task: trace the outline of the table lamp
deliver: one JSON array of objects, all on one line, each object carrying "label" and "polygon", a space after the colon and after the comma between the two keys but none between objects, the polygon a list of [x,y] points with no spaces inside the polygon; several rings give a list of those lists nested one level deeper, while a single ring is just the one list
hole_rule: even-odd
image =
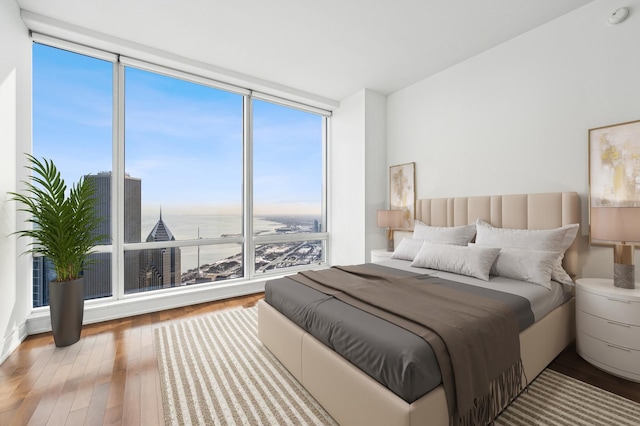
[{"label": "table lamp", "polygon": [[401,228],[403,223],[403,210],[377,210],[377,226],[383,228],[387,228],[387,251],[394,251],[394,228]]},{"label": "table lamp", "polygon": [[614,287],[631,289],[635,288],[634,243],[640,243],[640,207],[592,207],[590,213],[590,234],[592,242],[614,243]]}]

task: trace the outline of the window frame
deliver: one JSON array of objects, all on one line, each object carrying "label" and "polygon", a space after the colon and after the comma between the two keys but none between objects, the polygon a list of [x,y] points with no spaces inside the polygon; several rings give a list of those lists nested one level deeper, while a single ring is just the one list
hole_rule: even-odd
[{"label": "window frame", "polygon": [[[222,244],[242,244],[244,277],[225,280],[228,284],[248,282],[258,279],[275,277],[306,269],[326,266],[330,250],[328,226],[328,140],[331,112],[326,110],[274,95],[257,91],[216,80],[177,68],[170,68],[131,57],[109,52],[40,34],[32,33],[32,42],[107,61],[112,63],[113,95],[112,110],[112,148],[111,223],[112,237],[111,244],[96,246],[96,253],[111,253],[112,265],[112,296],[85,301],[89,304],[111,302],[124,299],[143,298],[159,292],[177,292],[196,287],[216,285],[221,282],[208,282],[155,290],[151,292],[125,293],[125,280],[124,261],[126,251],[176,247],[208,246]],[[241,237],[215,238],[153,242],[124,243],[125,155],[125,67],[131,67],[242,95],[243,99],[243,147],[242,220],[243,232]],[[322,119],[322,175],[321,220],[324,232],[262,236],[254,236],[253,231],[253,119],[252,102],[253,98],[320,115]],[[291,241],[322,241],[322,258],[320,264],[306,265],[276,269],[257,273],[255,266],[255,250],[257,246]]]}]

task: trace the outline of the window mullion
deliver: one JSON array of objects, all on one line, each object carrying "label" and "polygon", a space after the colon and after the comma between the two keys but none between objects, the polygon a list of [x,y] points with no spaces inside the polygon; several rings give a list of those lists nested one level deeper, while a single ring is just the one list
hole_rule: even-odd
[{"label": "window mullion", "polygon": [[113,153],[112,194],[112,218],[116,218],[112,221],[113,237],[113,275],[115,279],[112,283],[113,293],[116,299],[123,299],[125,294],[124,277],[124,208],[124,180],[125,175],[124,158],[124,107],[125,101],[124,97],[125,81],[124,65],[118,61],[114,65],[114,103],[113,124],[114,130]]},{"label": "window mullion", "polygon": [[[323,117],[322,122],[323,139],[322,154],[323,163],[322,170],[322,197],[321,226],[319,231],[328,235],[328,213],[327,215],[328,207],[328,176],[329,164],[328,160],[329,156],[330,121],[327,117]],[[329,258],[330,245],[328,239],[323,241],[323,261],[326,262]]]},{"label": "window mullion", "polygon": [[250,279],[254,277],[255,273],[255,246],[253,238],[253,144],[252,132],[253,124],[252,104],[251,95],[245,95],[243,98],[243,150],[244,154],[243,189],[243,234],[245,239],[244,250],[244,276]]}]

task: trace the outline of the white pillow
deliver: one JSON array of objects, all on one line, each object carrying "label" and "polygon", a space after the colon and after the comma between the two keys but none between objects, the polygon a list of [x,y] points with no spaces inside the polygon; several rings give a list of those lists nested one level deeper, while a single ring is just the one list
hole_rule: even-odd
[{"label": "white pillow", "polygon": [[483,280],[488,281],[491,268],[496,258],[500,252],[500,248],[481,247],[476,245],[466,246],[462,246],[446,244],[437,244],[425,242],[410,266],[434,269],[444,271],[475,277]]},{"label": "white pillow", "polygon": [[493,226],[478,218],[476,224],[477,233],[475,243],[478,245],[505,248],[516,248],[556,252],[560,253],[554,263],[551,274],[552,280],[568,284],[574,284],[571,278],[562,267],[562,260],[564,253],[571,245],[576,237],[579,226],[578,224],[571,224],[558,228],[538,230],[499,228]]},{"label": "white pillow", "polygon": [[409,260],[413,261],[415,257],[418,253],[424,242],[424,240],[413,239],[409,238],[402,238],[402,239],[392,254],[390,258],[396,259],[400,259]]},{"label": "white pillow", "polygon": [[450,227],[440,227],[428,225],[420,221],[416,220],[414,224],[414,231],[413,238],[430,242],[444,244],[462,245],[465,246],[472,240],[476,233],[476,225],[474,224],[464,226]]},{"label": "white pillow", "polygon": [[551,290],[551,284],[552,270],[555,263],[561,253],[555,252],[514,248],[502,248],[496,260],[491,269],[491,275],[516,279],[540,285],[545,287]]}]

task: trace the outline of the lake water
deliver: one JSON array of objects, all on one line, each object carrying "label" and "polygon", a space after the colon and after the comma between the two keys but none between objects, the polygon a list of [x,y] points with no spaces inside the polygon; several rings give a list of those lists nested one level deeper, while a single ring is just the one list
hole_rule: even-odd
[{"label": "lake water", "polygon": [[[162,218],[165,225],[177,240],[192,240],[200,238],[218,238],[224,235],[242,234],[242,217],[233,215],[226,216],[202,215],[172,215],[163,213]],[[211,246],[202,246],[199,251],[200,265],[214,262],[240,253],[243,247],[239,244],[226,244]],[[183,273],[198,266],[198,247],[183,247],[181,251],[181,265]],[[264,218],[256,218],[254,222],[254,232],[259,232],[263,235],[274,234],[277,228],[281,228],[285,224]],[[159,219],[159,215],[147,216],[143,215],[141,224],[142,228],[142,241],[145,241],[147,237]]]}]

